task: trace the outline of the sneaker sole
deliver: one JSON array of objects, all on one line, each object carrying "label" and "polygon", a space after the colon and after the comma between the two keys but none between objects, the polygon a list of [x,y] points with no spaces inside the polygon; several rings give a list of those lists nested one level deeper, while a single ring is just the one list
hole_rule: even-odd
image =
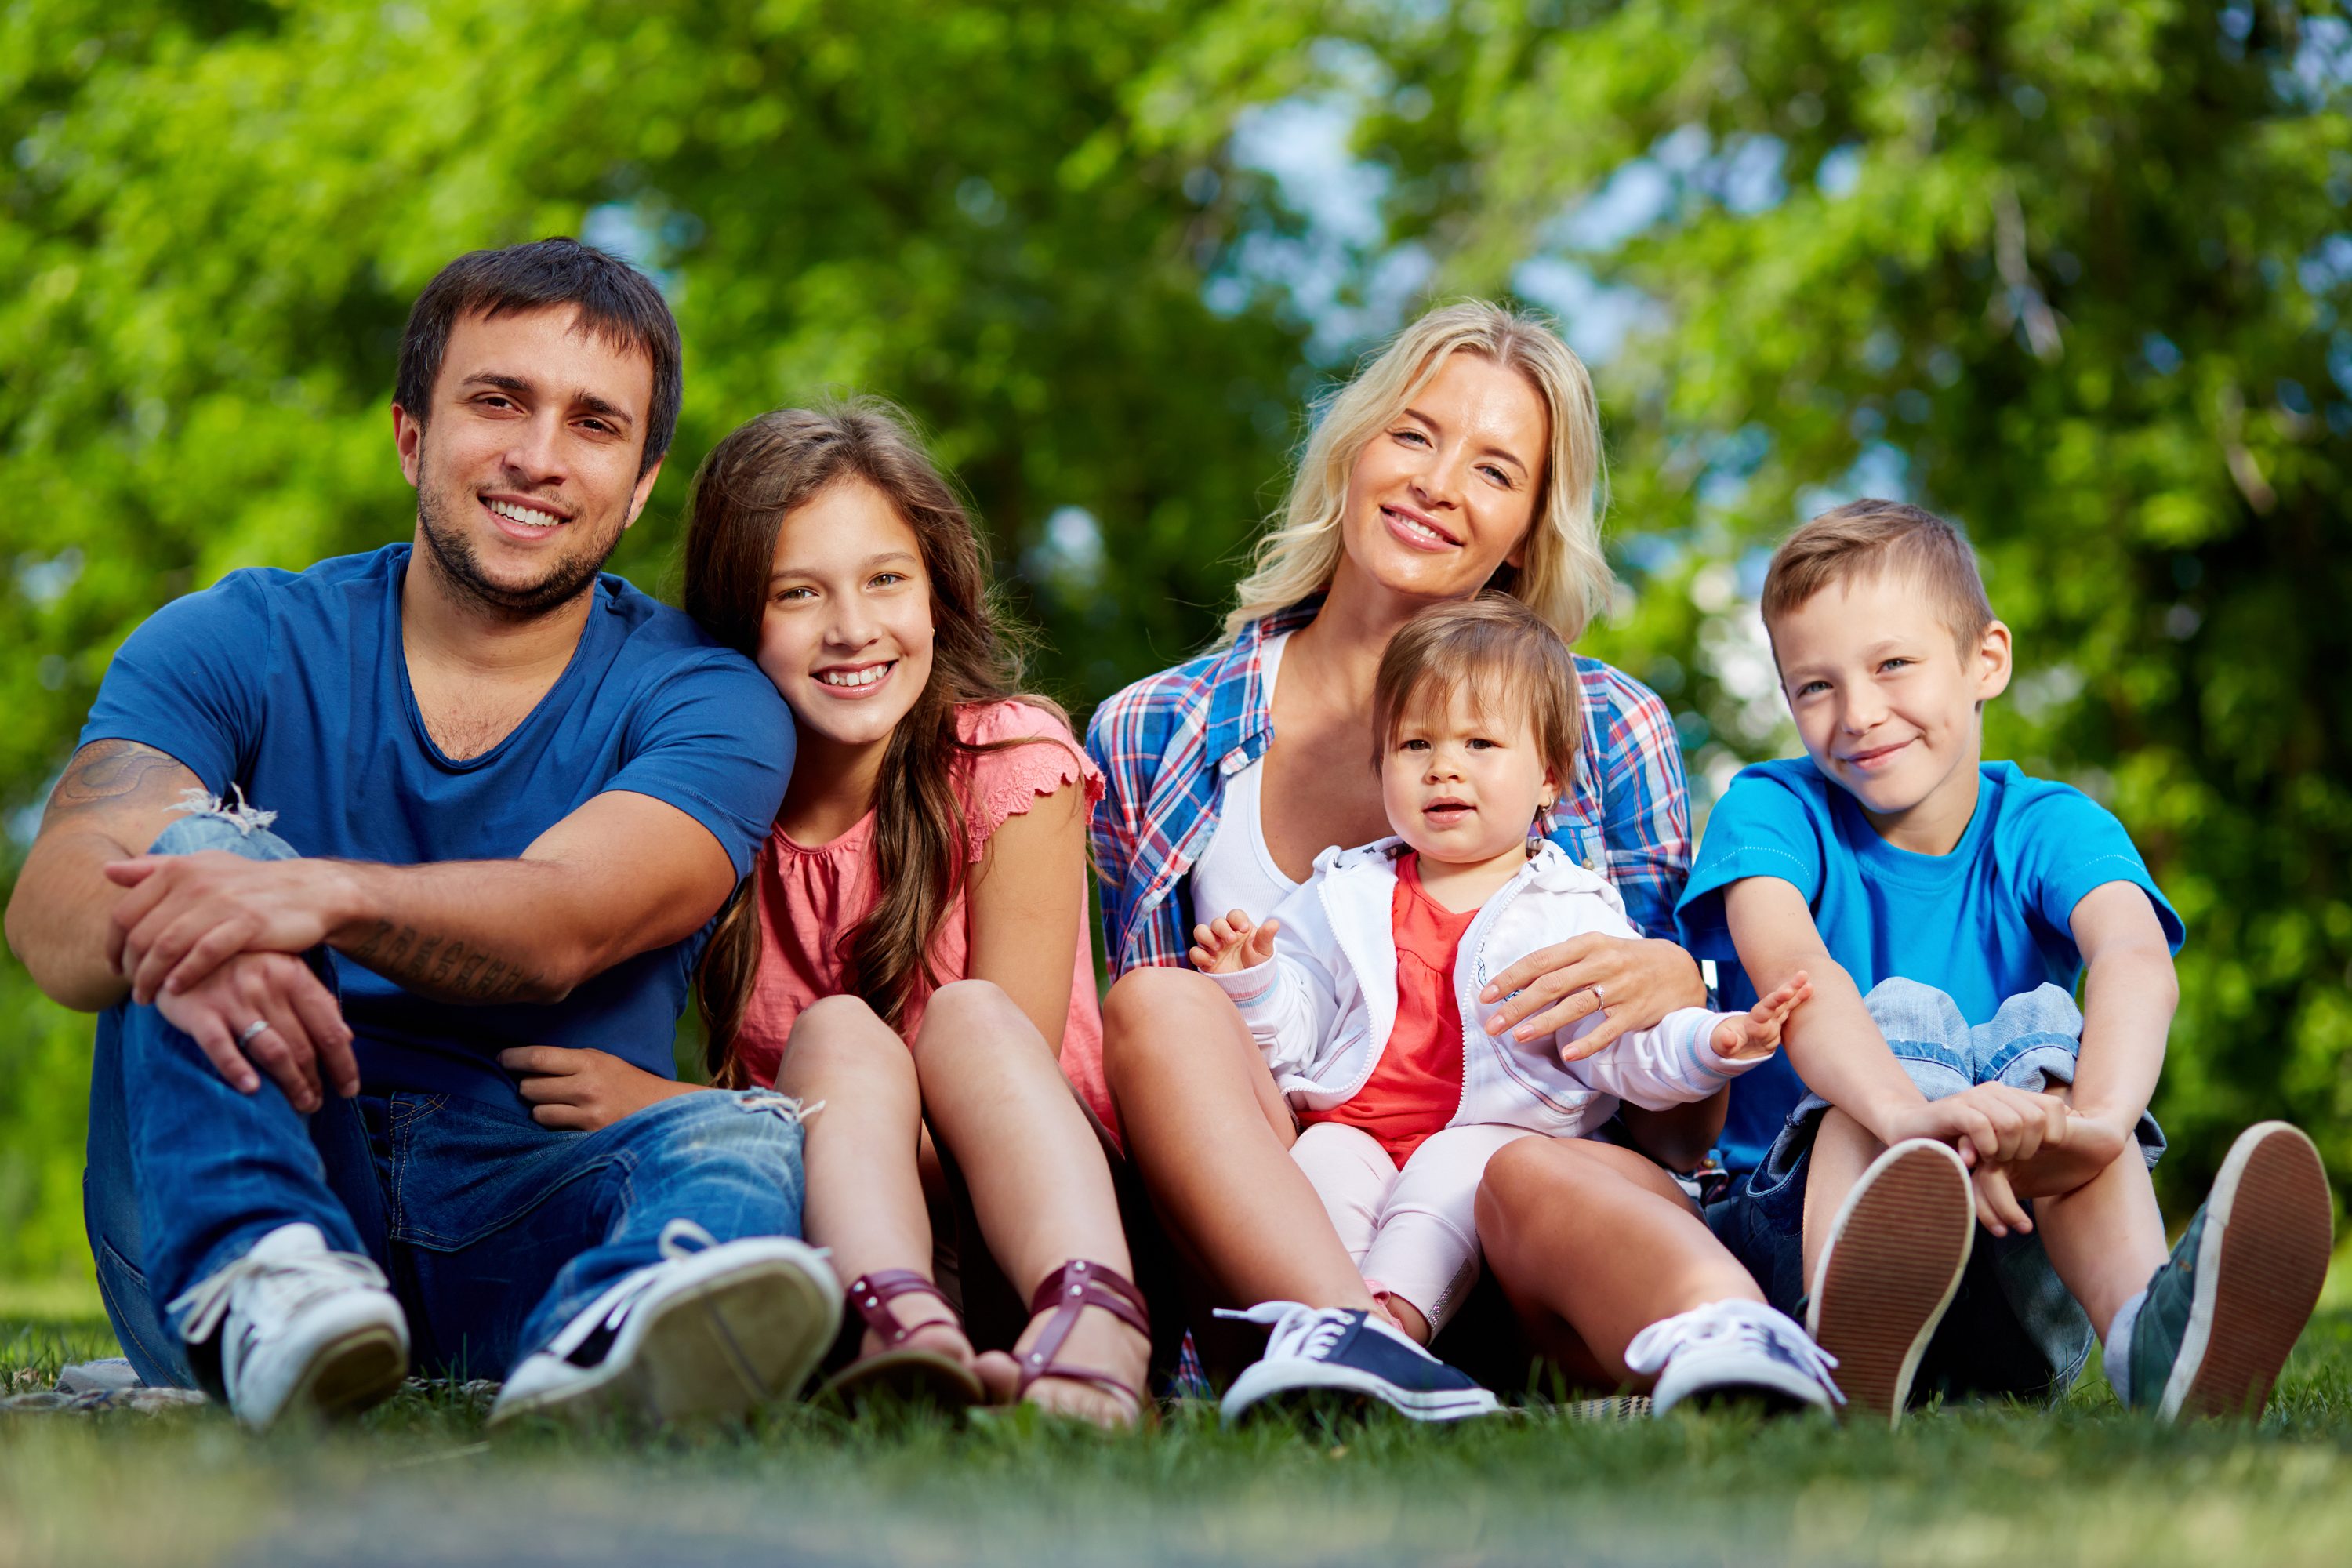
[{"label": "sneaker sole", "polygon": [[2308,1137],[2288,1123],[2273,1121],[2251,1127],[2235,1142],[2208,1199],[2206,1227],[2200,1240],[2190,1319],[2158,1412],[2162,1420],[2259,1415],[2319,1298],[2332,1244],[2332,1208],[2321,1160]]},{"label": "sneaker sole", "polygon": [[321,1418],[353,1416],[386,1400],[403,1385],[407,1373],[407,1344],[396,1331],[382,1324],[362,1326],[323,1344],[290,1391],[270,1425],[304,1414]]},{"label": "sneaker sole", "polygon": [[723,1270],[638,1308],[642,1317],[614,1348],[611,1375],[493,1412],[493,1425],[529,1414],[584,1424],[606,1414],[644,1415],[658,1422],[740,1416],[792,1396],[815,1369],[836,1334],[842,1298],[830,1282],[789,1259],[768,1255]]},{"label": "sneaker sole", "polygon": [[1864,1172],[1832,1222],[1808,1311],[1806,1331],[1836,1359],[1835,1380],[1850,1412],[1868,1411],[1893,1426],[1899,1423],[1920,1358],[1957,1290],[1973,1246],[1976,1220],[1966,1168],[1952,1148],[1931,1140],[1911,1140],[1887,1150]]}]

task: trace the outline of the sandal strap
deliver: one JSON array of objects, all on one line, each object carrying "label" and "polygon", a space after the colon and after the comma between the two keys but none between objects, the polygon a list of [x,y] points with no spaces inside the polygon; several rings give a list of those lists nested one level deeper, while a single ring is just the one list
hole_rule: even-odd
[{"label": "sandal strap", "polygon": [[[923,1329],[940,1325],[961,1330],[961,1321],[936,1283],[912,1269],[889,1269],[864,1275],[852,1281],[846,1291],[846,1300],[870,1330],[881,1336],[886,1348],[895,1348]],[[910,1294],[927,1295],[937,1300],[946,1310],[946,1316],[925,1319],[911,1324],[901,1324],[887,1309],[890,1301]]]},{"label": "sandal strap", "polygon": [[1122,1380],[1103,1373],[1061,1365],[1055,1358],[1085,1309],[1090,1306],[1108,1312],[1149,1339],[1151,1332],[1146,1300],[1136,1286],[1117,1272],[1087,1260],[1073,1259],[1055,1270],[1043,1281],[1030,1301],[1032,1316],[1051,1310],[1053,1314],[1030,1347],[1021,1355],[1020,1392],[1042,1377],[1056,1377],[1087,1382],[1140,1399],[1139,1391]]}]

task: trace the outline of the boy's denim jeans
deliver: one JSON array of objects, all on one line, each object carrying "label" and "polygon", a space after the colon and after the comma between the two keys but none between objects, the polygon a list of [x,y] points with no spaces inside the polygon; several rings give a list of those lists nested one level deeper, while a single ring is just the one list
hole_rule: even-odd
[{"label": "boy's denim jeans", "polygon": [[[2085,1314],[2058,1279],[2037,1235],[1995,1237],[1979,1230],[1962,1284],[1923,1362],[1914,1386],[1921,1393],[2062,1395],[2080,1373],[2095,1338]],[[1990,1024],[1970,1027],[1949,995],[1924,984],[1895,978],[1875,986],[1864,1002],[1898,1062],[1927,1100],[1940,1099],[1990,1081],[2034,1092],[2073,1084],[2084,1020],[2070,994],[2052,984],[2005,1000]],[[1793,1111],[1759,1167],[1706,1215],[1712,1229],[1751,1271],[1775,1307],[1794,1313],[1803,1298],[1801,1239],[1810,1152],[1829,1102],[1811,1094]],[[2165,1148],[2163,1133],[2145,1113],[2137,1131],[2143,1155],[2152,1168]]]},{"label": "boy's denim jeans", "polygon": [[[122,1003],[100,1016],[95,1057],[84,1206],[105,1307],[127,1354],[147,1383],[184,1386],[213,1380],[210,1353],[189,1354],[164,1305],[285,1223],[315,1224],[333,1248],[371,1255],[384,1269],[407,1314],[419,1371],[499,1378],[623,1275],[660,1259],[658,1235],[671,1218],[692,1219],[720,1242],[753,1236],[801,1234],[803,1134],[796,1102],[770,1090],[706,1091],[673,1098],[593,1133],[541,1128],[519,1099],[511,1108],[444,1094],[365,1093],[303,1118],[268,1080],[251,1097],[231,1089],[193,1040],[152,1008]],[[196,814],[165,830],[152,854],[222,849],[268,860],[292,857],[290,846],[230,814]]]}]

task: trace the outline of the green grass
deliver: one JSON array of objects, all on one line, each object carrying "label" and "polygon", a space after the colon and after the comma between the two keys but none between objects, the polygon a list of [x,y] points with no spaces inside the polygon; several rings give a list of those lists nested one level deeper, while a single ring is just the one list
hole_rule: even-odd
[{"label": "green grass", "polygon": [[[2095,1376],[2055,1413],[1986,1405],[1916,1416],[1893,1436],[1811,1419],[1765,1421],[1737,1414],[1606,1425],[1534,1415],[1440,1431],[1396,1422],[1264,1424],[1221,1432],[1209,1413],[1183,1410],[1149,1432],[1112,1439],[1016,1417],[960,1429],[921,1417],[852,1424],[795,1406],[751,1428],[654,1436],[537,1430],[486,1440],[480,1404],[449,1388],[409,1392],[352,1428],[249,1437],[220,1414],[0,1416],[0,1563],[991,1563],[1276,1562],[1352,1565],[1436,1562],[2040,1563],[2340,1563],[2352,1541],[2352,1316],[2331,1312],[2306,1333],[2271,1412],[2260,1424],[2166,1429],[2122,1414]],[[0,1382],[45,1384],[60,1363],[111,1350],[102,1323],[74,1319],[0,1323]]]}]

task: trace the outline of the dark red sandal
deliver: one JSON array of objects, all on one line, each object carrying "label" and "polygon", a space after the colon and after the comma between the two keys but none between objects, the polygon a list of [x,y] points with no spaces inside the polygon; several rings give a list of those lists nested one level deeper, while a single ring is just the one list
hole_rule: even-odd
[{"label": "dark red sandal", "polygon": [[[942,1352],[905,1345],[905,1342],[922,1329],[942,1325],[962,1331],[962,1323],[936,1284],[913,1270],[895,1269],[870,1273],[853,1281],[846,1291],[847,1303],[881,1339],[883,1348],[853,1362],[818,1389],[815,1399],[835,1401],[854,1409],[883,1394],[905,1405],[929,1405],[946,1411],[960,1411],[985,1402],[986,1389],[970,1367]],[[889,1302],[910,1294],[929,1295],[940,1301],[943,1314],[902,1325],[888,1310]]]},{"label": "dark red sandal", "polygon": [[1150,1339],[1151,1331],[1145,1298],[1133,1283],[1102,1265],[1073,1259],[1043,1280],[1030,1303],[1032,1318],[1051,1309],[1053,1313],[1033,1343],[1018,1353],[1019,1378],[1014,1395],[1016,1402],[1041,1378],[1057,1378],[1086,1383],[1134,1401],[1139,1417],[1149,1410],[1142,1389],[1108,1373],[1062,1364],[1055,1358],[1085,1309],[1091,1307],[1107,1311]]}]

